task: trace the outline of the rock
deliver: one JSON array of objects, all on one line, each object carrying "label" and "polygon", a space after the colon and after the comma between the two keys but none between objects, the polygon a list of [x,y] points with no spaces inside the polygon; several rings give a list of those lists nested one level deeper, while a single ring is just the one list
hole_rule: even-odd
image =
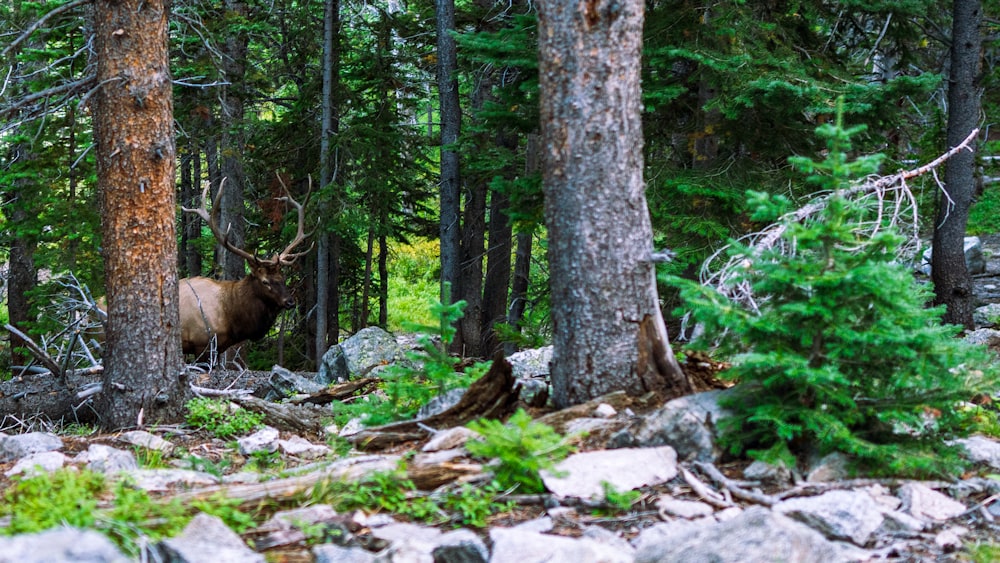
[{"label": "rock", "polygon": [[24,534],[11,537],[0,536],[0,563],[47,563],[64,562],[87,563],[127,563],[131,561],[105,536],[93,530],[82,530],[65,527],[61,527],[34,534]]},{"label": "rock", "polygon": [[689,519],[700,518],[713,515],[714,510],[711,505],[698,501],[691,501],[674,498],[668,495],[662,495],[656,502],[656,506],[662,519],[666,520],[670,517],[675,517]]},{"label": "rock", "polygon": [[168,456],[172,454],[175,446],[170,442],[154,434],[139,430],[122,433],[118,439],[124,442],[151,450],[159,451]]},{"label": "rock", "polygon": [[313,547],[312,552],[315,563],[374,563],[376,559],[375,555],[359,547],[343,547],[333,544],[326,544]]},{"label": "rock", "polygon": [[273,427],[265,426],[265,427],[250,435],[237,440],[239,451],[242,455],[251,455],[257,452],[274,452],[278,450],[279,431]]},{"label": "rock", "polygon": [[318,392],[324,389],[326,385],[302,376],[288,370],[279,365],[273,365],[268,381],[268,391],[265,398],[272,401],[283,399],[298,394],[303,394],[310,395]]},{"label": "rock", "polygon": [[782,463],[772,464],[756,460],[743,470],[744,479],[772,484],[786,484],[792,481],[792,471]]},{"label": "rock", "polygon": [[976,327],[984,327],[991,328],[995,325],[1000,324],[1000,303],[989,303],[985,305],[977,308],[973,311],[973,322]]},{"label": "rock", "polygon": [[989,345],[994,342],[1000,341],[1000,330],[989,328],[979,328],[979,329],[968,332],[964,335],[963,339],[971,344],[984,345]]},{"label": "rock", "polygon": [[594,411],[594,415],[599,418],[611,418],[617,415],[616,409],[611,405],[604,403],[597,405]]},{"label": "rock", "polygon": [[0,435],[0,463],[13,461],[32,454],[60,450],[63,446],[62,440],[55,434],[39,432],[31,432],[26,434],[8,435]]},{"label": "rock", "polygon": [[668,544],[682,539],[687,535],[695,533],[707,525],[704,519],[696,521],[681,519],[664,522],[660,522],[643,529],[639,535],[632,539],[631,543],[639,553],[648,548],[654,549],[661,544]]},{"label": "rock", "polygon": [[443,450],[449,450],[463,446],[469,440],[478,436],[475,432],[465,427],[453,427],[435,433],[432,437],[420,450],[424,452],[431,452]]},{"label": "rock", "polygon": [[728,415],[728,411],[720,406],[719,401],[731,390],[698,393],[672,400],[659,409],[647,415],[629,427],[627,431],[629,439],[625,440],[620,436],[613,439],[616,446],[630,443],[632,447],[649,447],[667,445],[674,447],[679,459],[709,462],[716,462],[722,453],[715,443],[715,426],[720,419]]},{"label": "rock", "polygon": [[967,458],[974,463],[987,465],[996,470],[1000,470],[1000,441],[983,436],[975,435],[968,438],[956,440],[955,443],[959,444],[965,449]]},{"label": "rock", "polygon": [[50,451],[32,454],[19,459],[10,469],[5,472],[6,477],[10,477],[14,475],[23,474],[30,477],[39,474],[52,472],[64,466],[67,457],[62,453],[57,451]]},{"label": "rock", "polygon": [[603,481],[608,482],[616,491],[625,491],[640,487],[661,484],[677,476],[677,458],[673,448],[666,446],[661,447],[593,451],[572,455],[556,465],[552,472],[541,471],[543,482],[548,490],[559,496],[569,496],[587,499],[604,497]]},{"label": "rock", "polygon": [[486,563],[489,559],[489,551],[481,538],[470,530],[460,529],[443,534],[437,541],[432,553],[434,563]]},{"label": "rock", "polygon": [[86,452],[82,452],[74,460],[78,462],[86,462],[87,468],[98,473],[111,474],[123,472],[131,472],[139,468],[135,457],[132,452],[121,450],[101,444],[91,444]]},{"label": "rock", "polygon": [[533,532],[512,528],[492,528],[489,534],[494,546],[490,563],[547,563],[552,562],[595,563],[632,563],[633,558],[632,554],[590,539],[583,538],[577,539]]},{"label": "rock", "polygon": [[407,523],[394,523],[373,529],[371,535],[375,538],[389,543],[389,547],[378,556],[378,562],[383,563],[434,563],[432,552],[443,534],[435,528]]},{"label": "rock", "polygon": [[963,546],[962,536],[968,533],[968,529],[960,526],[956,526],[942,531],[935,535],[934,539],[934,543],[941,548],[944,552],[949,553],[960,550]]},{"label": "rock", "polygon": [[287,440],[278,440],[278,448],[285,454],[308,460],[320,458],[330,454],[332,451],[328,446],[320,444],[315,444],[299,436],[292,436]]},{"label": "rock", "polygon": [[783,514],[808,525],[832,539],[848,540],[860,546],[866,545],[871,539],[874,532],[882,525],[884,517],[878,506],[868,493],[862,492],[836,490],[813,497],[803,497],[786,500],[772,507],[775,512]]},{"label": "rock", "polygon": [[408,361],[398,343],[388,332],[378,327],[368,327],[361,330],[341,343],[332,347],[324,354],[315,380],[323,385],[351,380],[366,376],[375,368],[382,365],[395,364]]},{"label": "rock", "polygon": [[[981,274],[986,272],[986,264],[982,249],[982,243],[979,237],[973,236],[964,238],[964,250],[966,263],[968,270],[971,275]],[[931,266],[933,249],[929,247],[922,253],[922,260],[919,270],[926,275],[931,275]]]},{"label": "rock", "polygon": [[867,553],[850,545],[829,541],[821,534],[806,525],[764,508],[755,506],[747,509],[738,517],[711,525],[689,523],[681,529],[658,540],[651,538],[644,540],[635,557],[635,563],[677,563],[700,562],[727,563],[771,563],[775,561],[836,563],[868,560]]},{"label": "rock", "polygon": [[506,359],[511,364],[513,376],[517,379],[547,378],[550,373],[550,366],[553,350],[553,346],[548,346],[536,349],[525,350],[509,355]]},{"label": "rock", "polygon": [[516,529],[521,531],[541,533],[545,533],[554,530],[554,524],[553,519],[550,515],[541,517],[526,521],[513,526],[512,529]]},{"label": "rock", "polygon": [[418,420],[442,413],[458,403],[467,389],[461,388],[450,390],[433,398],[420,408],[414,417]]},{"label": "rock", "polygon": [[831,482],[845,479],[849,477],[849,458],[844,454],[840,452],[834,452],[823,457],[812,464],[806,476],[806,481],[811,482]]},{"label": "rock", "polygon": [[258,533],[293,529],[313,524],[335,520],[339,515],[330,505],[318,504],[300,508],[280,511],[274,514],[269,520],[257,527],[254,531]]},{"label": "rock", "polygon": [[943,521],[958,516],[967,510],[965,505],[951,498],[920,483],[911,482],[903,485],[899,488],[898,494],[903,504],[903,511],[917,518],[934,521]]},{"label": "rock", "polygon": [[349,420],[339,432],[339,437],[347,437],[361,432],[365,428],[361,419],[356,417]]},{"label": "rock", "polygon": [[199,512],[177,537],[164,540],[157,545],[157,549],[164,559],[173,563],[265,563],[265,557],[251,550],[236,533],[231,530],[217,517]]}]

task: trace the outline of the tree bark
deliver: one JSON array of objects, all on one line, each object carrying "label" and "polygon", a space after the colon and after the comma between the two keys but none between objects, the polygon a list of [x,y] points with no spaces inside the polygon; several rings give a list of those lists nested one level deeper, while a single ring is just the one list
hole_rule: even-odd
[{"label": "tree bark", "polygon": [[[975,141],[968,151],[961,151],[948,160],[945,172],[945,190],[940,199],[932,246],[932,279],[935,289],[935,304],[947,306],[942,322],[961,325],[969,329],[975,328],[972,317],[975,304],[971,277],[964,258],[964,240],[969,212],[975,191]],[[948,112],[947,143],[950,148],[961,143],[977,125],[979,120],[981,90],[978,83],[981,58],[981,41],[979,27],[982,17],[982,8],[980,0],[954,0],[953,13],[950,78],[948,92]]]},{"label": "tree bark", "polygon": [[618,389],[635,396],[652,390],[668,397],[689,393],[692,388],[671,351],[656,292],[652,245],[652,230],[644,192],[639,77],[644,3],[640,0],[544,0],[539,3],[540,114],[543,137],[543,175],[546,223],[549,231],[549,252],[554,345],[552,375],[553,395],[557,408],[577,404]]},{"label": "tree bark", "polygon": [[113,429],[182,420],[190,390],[181,355],[179,325],[176,230],[175,225],[176,192],[174,187],[175,159],[171,89],[167,42],[167,11],[163,0],[94,0],[94,46],[97,62],[97,82],[103,85],[94,96],[94,131],[98,184],[102,197],[103,255],[106,269],[108,314],[103,392],[96,403],[104,428]]},{"label": "tree bark", "polygon": [[[234,20],[226,32],[222,61],[222,68],[225,78],[230,83],[222,88],[222,136],[220,160],[222,177],[225,181],[220,218],[221,226],[228,234],[228,241],[238,248],[245,248],[244,203],[245,175],[241,158],[245,151],[244,129],[244,111],[246,91],[245,77],[246,71],[245,64],[249,42],[247,32],[243,31],[249,12],[247,3],[241,0],[227,0],[224,5]],[[246,267],[244,258],[220,249],[219,259],[222,266],[223,278],[229,280],[240,280],[246,275]]]},{"label": "tree bark", "polygon": [[451,34],[455,27],[455,0],[435,0],[437,35],[437,79],[439,91],[441,141],[440,174],[440,245],[442,290],[440,298],[445,299],[444,283],[451,283],[451,295],[461,295],[460,280],[461,240],[460,209],[461,203],[460,168],[459,155],[452,147],[458,140],[461,123],[461,112],[457,76],[457,54],[455,41]]}]

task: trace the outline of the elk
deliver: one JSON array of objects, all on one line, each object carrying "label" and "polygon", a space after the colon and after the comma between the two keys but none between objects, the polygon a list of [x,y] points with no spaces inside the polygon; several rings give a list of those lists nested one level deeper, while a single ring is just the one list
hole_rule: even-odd
[{"label": "elk", "polygon": [[183,211],[197,215],[207,223],[213,234],[225,249],[245,259],[250,270],[246,277],[237,281],[219,281],[204,277],[183,278],[179,283],[180,326],[183,352],[199,357],[214,347],[215,353],[221,353],[234,345],[247,340],[259,340],[265,336],[282,310],[293,308],[295,304],[280,267],[291,265],[294,260],[309,251],[293,254],[292,250],[305,239],[303,205],[295,201],[285,188],[286,197],[276,198],[287,202],[297,209],[298,223],[297,234],[284,250],[267,259],[261,258],[233,245],[228,239],[228,229],[224,234],[218,226],[219,204],[225,183],[224,179],[215,198],[211,215],[206,208],[208,185],[203,190],[200,208],[192,209],[182,207]]}]

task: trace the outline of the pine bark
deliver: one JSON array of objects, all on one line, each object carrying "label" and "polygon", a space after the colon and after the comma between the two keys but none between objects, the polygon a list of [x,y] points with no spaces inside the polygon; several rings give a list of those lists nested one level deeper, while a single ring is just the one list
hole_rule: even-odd
[{"label": "pine bark", "polygon": [[549,232],[549,256],[554,345],[552,376],[554,401],[559,408],[574,405],[619,389],[636,396],[652,390],[670,398],[690,391],[690,384],[671,352],[656,292],[651,229],[643,178],[643,140],[640,117],[641,99],[639,77],[644,3],[640,0],[544,0],[539,2],[540,106],[543,137],[543,174],[546,222]]},{"label": "pine bark", "polygon": [[443,283],[452,283],[450,295],[461,295],[460,281],[461,239],[460,210],[461,202],[460,165],[458,152],[451,147],[457,142],[461,125],[461,112],[457,76],[457,53],[455,41],[451,34],[455,28],[455,0],[435,0],[437,34],[437,78],[439,93],[439,102],[441,142],[440,173],[440,241],[442,300],[445,296]]},{"label": "pine bark", "polygon": [[[229,84],[223,87],[221,99],[222,135],[220,162],[222,177],[225,181],[220,218],[222,228],[228,233],[228,239],[235,247],[244,248],[246,242],[244,219],[244,196],[246,178],[241,157],[245,153],[244,124],[244,111],[246,92],[246,60],[249,42],[248,34],[243,28],[249,15],[247,3],[241,0],[227,0],[224,5],[234,21],[225,38],[222,61],[222,70]],[[246,275],[246,266],[243,258],[232,253],[220,250],[219,259],[225,280],[240,280]]]},{"label": "pine bark", "polygon": [[[947,306],[942,322],[974,328],[972,316],[975,305],[972,281],[964,256],[964,241],[969,213],[975,190],[975,140],[968,151],[961,151],[948,160],[945,172],[945,193],[941,196],[933,238],[932,279],[935,289],[935,304]],[[950,148],[961,143],[979,123],[981,90],[979,80],[981,57],[981,40],[979,28],[982,18],[982,8],[980,0],[954,0],[953,17],[950,78],[948,92],[948,112],[947,143]]]},{"label": "pine bark", "polygon": [[102,199],[103,254],[106,270],[108,313],[103,392],[96,402],[103,427],[110,429],[181,420],[190,392],[180,350],[174,177],[175,165],[171,88],[167,44],[167,11],[163,0],[95,0],[94,5],[94,46],[97,64],[97,82],[103,85],[94,97],[94,131],[98,184]]}]

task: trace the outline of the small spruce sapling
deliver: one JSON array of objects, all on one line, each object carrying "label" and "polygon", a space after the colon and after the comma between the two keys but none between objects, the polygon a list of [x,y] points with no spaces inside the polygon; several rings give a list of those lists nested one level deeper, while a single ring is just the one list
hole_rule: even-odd
[{"label": "small spruce sapling", "polygon": [[[741,281],[749,283],[759,300],[759,313],[736,304],[716,291],[676,277],[669,280],[682,288],[682,297],[697,320],[705,325],[704,339],[694,347],[708,348],[716,337],[722,354],[732,354],[732,368],[723,375],[741,382],[727,405],[735,415],[720,422],[724,444],[735,454],[747,452],[751,457],[794,464],[795,454],[810,451],[847,453],[863,466],[880,473],[921,476],[941,476],[959,471],[962,463],[947,439],[963,434],[962,416],[955,405],[979,392],[997,389],[997,376],[982,349],[955,338],[959,327],[940,325],[942,309],[925,307],[932,295],[930,287],[917,283],[906,265],[897,260],[896,251],[903,239],[887,226],[868,239],[860,235],[862,222],[874,220],[870,212],[841,195],[853,180],[875,172],[881,159],[878,155],[848,160],[852,138],[862,127],[844,128],[839,117],[836,124],[822,125],[816,133],[827,140],[829,152],[822,162],[800,157],[790,159],[794,167],[809,175],[807,181],[830,193],[825,208],[814,219],[788,224],[784,236],[795,252],[757,251],[734,242],[733,252],[748,259]],[[789,207],[785,198],[750,194],[758,211],[755,220],[773,220]]]}]

